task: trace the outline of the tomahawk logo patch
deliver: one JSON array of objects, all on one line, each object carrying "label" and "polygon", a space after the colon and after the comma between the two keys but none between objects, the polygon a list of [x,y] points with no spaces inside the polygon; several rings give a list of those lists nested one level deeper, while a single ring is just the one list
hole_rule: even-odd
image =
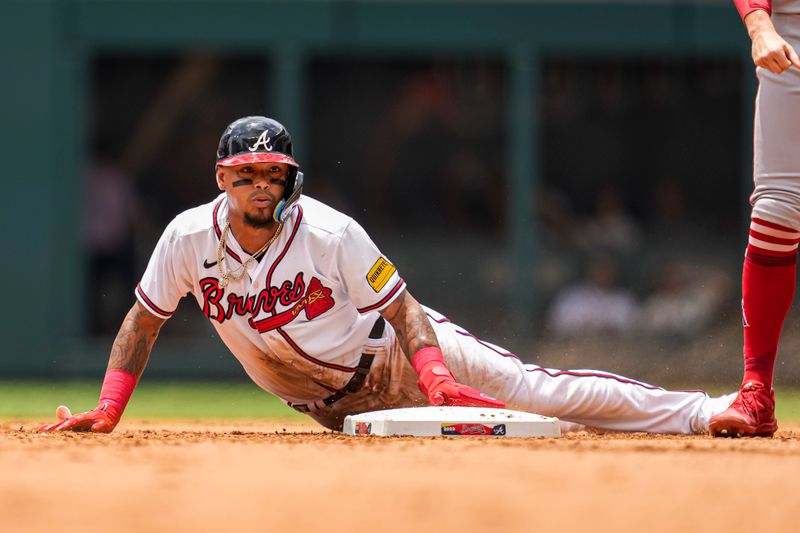
[{"label": "tomahawk logo patch", "polygon": [[390,278],[396,272],[396,268],[387,260],[381,256],[376,262],[369,271],[366,277],[369,284],[376,293],[383,289]]},{"label": "tomahawk logo patch", "polygon": [[332,290],[323,286],[317,278],[314,276],[308,286],[305,301],[305,310],[307,318],[311,320],[319,316],[334,307],[335,303],[332,297]]}]

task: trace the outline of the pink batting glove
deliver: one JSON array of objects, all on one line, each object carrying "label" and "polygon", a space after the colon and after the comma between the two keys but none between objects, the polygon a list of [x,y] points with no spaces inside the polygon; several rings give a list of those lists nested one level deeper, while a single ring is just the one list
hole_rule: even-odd
[{"label": "pink batting glove", "polygon": [[[42,432],[63,431],[89,431],[97,433],[109,433],[115,428],[121,417],[121,409],[109,400],[105,400],[96,408],[92,410],[72,416],[61,418],[62,414],[58,413],[59,421],[52,424],[46,424],[39,427],[38,431]],[[69,414],[68,408],[66,413]]]},{"label": "pink batting glove", "polygon": [[61,405],[57,410],[58,423],[46,424],[39,427],[39,432],[66,431],[89,431],[99,433],[109,433],[116,427],[137,383],[137,378],[128,371],[120,369],[109,369],[106,373],[97,407],[92,410],[72,416],[69,409]]},{"label": "pink batting glove", "polygon": [[419,376],[418,383],[420,390],[428,399],[431,405],[462,406],[500,408],[506,407],[503,402],[465,385],[458,383],[445,364],[441,350],[437,347],[428,346],[418,351],[412,359],[412,363]]}]

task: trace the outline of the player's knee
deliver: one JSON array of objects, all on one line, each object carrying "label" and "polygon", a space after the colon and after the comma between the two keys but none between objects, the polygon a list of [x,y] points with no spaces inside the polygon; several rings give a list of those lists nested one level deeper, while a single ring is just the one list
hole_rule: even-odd
[{"label": "player's knee", "polygon": [[751,217],[753,221],[761,220],[779,226],[786,231],[800,231],[800,198],[793,195],[788,195],[785,197],[763,197],[759,198],[754,202]]}]

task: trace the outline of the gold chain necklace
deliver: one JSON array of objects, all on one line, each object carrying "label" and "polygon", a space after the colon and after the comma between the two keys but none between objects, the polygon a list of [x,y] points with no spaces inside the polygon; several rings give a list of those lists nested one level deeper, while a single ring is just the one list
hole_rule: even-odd
[{"label": "gold chain necklace", "polygon": [[277,238],[281,232],[283,226],[281,223],[271,238],[257,251],[253,254],[237,269],[225,272],[222,265],[225,258],[223,254],[225,247],[226,238],[230,228],[230,220],[225,225],[220,237],[217,253],[217,265],[219,274],[221,278],[219,286],[224,289],[231,281],[240,281],[247,273],[247,271],[251,264],[260,257]]}]

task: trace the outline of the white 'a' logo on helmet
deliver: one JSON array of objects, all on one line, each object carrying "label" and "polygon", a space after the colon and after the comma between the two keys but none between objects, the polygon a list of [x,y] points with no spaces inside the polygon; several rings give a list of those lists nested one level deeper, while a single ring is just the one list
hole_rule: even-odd
[{"label": "white 'a' logo on helmet", "polygon": [[253,146],[249,147],[249,151],[254,152],[262,145],[266,151],[272,151],[273,147],[270,141],[271,141],[270,137],[266,136],[269,130],[264,130],[261,134],[256,141]]}]

